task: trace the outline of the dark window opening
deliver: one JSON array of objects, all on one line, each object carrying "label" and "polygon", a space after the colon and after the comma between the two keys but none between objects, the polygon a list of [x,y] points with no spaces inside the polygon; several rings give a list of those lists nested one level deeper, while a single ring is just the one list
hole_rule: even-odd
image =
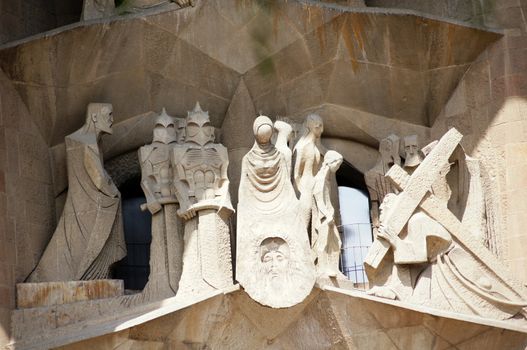
[{"label": "dark window opening", "polygon": [[151,234],[151,215],[149,211],[141,212],[140,205],[146,202],[145,197],[140,185],[140,178],[136,177],[126,180],[119,188],[121,193],[124,230],[127,252],[127,256],[120,261],[114,266],[113,273],[114,278],[124,280],[125,289],[132,290],[142,290],[145,286],[148,280],[150,270],[149,269]]}]

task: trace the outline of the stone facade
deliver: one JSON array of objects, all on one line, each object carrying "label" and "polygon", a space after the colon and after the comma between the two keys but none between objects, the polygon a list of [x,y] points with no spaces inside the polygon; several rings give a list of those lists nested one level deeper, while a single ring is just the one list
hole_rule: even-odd
[{"label": "stone facade", "polygon": [[33,0],[29,1],[7,0],[0,0],[0,44],[34,35],[64,25],[76,22],[80,18],[82,2],[81,0],[62,1],[58,0]]},{"label": "stone facade", "polygon": [[[15,333],[31,326],[36,311],[15,311],[15,284],[23,282],[36,265],[53,232],[66,198],[67,179],[64,137],[82,126],[86,104],[95,101],[112,102],[115,112],[114,136],[102,138],[101,151],[109,162],[152,141],[153,112],[165,107],[171,115],[183,117],[198,99],[210,112],[210,123],[222,132],[219,139],[228,149],[232,199],[235,207],[242,157],[252,147],[251,126],[258,112],[277,117],[286,116],[299,124],[308,113],[319,113],[326,129],[320,143],[341,153],[345,161],[364,173],[375,167],[379,142],[393,133],[399,136],[417,135],[422,147],[455,127],[465,136],[461,143],[466,154],[480,160],[482,189],[485,193],[486,232],[482,243],[523,282],[527,281],[527,258],[523,249],[527,238],[525,228],[527,149],[527,28],[527,1],[493,1],[493,6],[482,8],[477,1],[428,1],[418,2],[384,0],[350,1],[302,6],[291,0],[267,9],[251,1],[201,0],[192,7],[161,9],[131,16],[77,24],[54,34],[0,47],[0,283],[0,347],[30,333]],[[524,348],[524,329],[502,324],[481,325],[481,318],[450,322],[451,315],[419,316],[391,305],[383,311],[411,321],[395,326],[368,324],[364,330],[352,332],[358,319],[344,322],[342,316],[330,316],[323,322],[340,325],[340,334],[331,334],[330,327],[318,329],[321,338],[310,343],[333,348],[357,346],[357,338],[388,343],[395,348],[472,348],[477,342],[497,341],[495,348]],[[24,15],[25,3],[0,0],[0,44],[73,21],[74,8],[53,9],[33,1],[32,15]],[[188,335],[174,326],[160,339],[150,335],[148,328],[179,314],[175,313],[93,341],[107,343],[107,347],[159,347],[169,344],[222,344],[216,333]],[[103,309],[126,311],[118,306],[125,298],[112,301],[84,301],[74,307],[60,305],[41,311],[40,325],[46,329],[46,316],[61,310],[60,326],[80,326],[91,317],[109,317]],[[311,302],[298,326],[284,327],[290,336],[301,337],[308,322],[324,318],[307,315],[335,302],[335,310],[349,306],[351,315],[366,306],[376,308],[381,301],[361,301],[320,291],[320,284],[312,293],[325,294]],[[255,347],[273,346],[295,347],[282,338],[261,335],[262,330],[245,329],[261,341]],[[212,316],[225,320],[227,314],[242,325],[244,318],[227,306]],[[444,329],[477,329],[469,339],[454,333],[442,336]],[[128,165],[124,177],[140,174],[139,162]],[[199,310],[209,304],[192,306],[195,318],[204,317]],[[218,299],[248,299],[243,292]],[[11,334],[11,315],[20,328]],[[503,327],[510,338],[497,337]],[[236,241],[231,230],[231,243]]]},{"label": "stone facade", "polygon": [[477,156],[485,166],[487,182],[484,187],[493,197],[495,205],[492,209],[494,213],[493,236],[488,238],[490,248],[509,265],[513,272],[519,276],[523,281],[527,281],[526,257],[522,247],[527,238],[523,228],[526,223],[524,214],[527,186],[524,169],[527,165],[525,154],[527,147],[527,100],[527,77],[525,69],[527,42],[527,22],[521,14],[527,12],[527,3],[523,1],[496,1],[486,24],[504,30],[504,37],[480,54],[468,71],[441,112],[432,128],[432,134],[435,138],[450,127],[455,126],[465,135],[463,145],[468,154]]}]

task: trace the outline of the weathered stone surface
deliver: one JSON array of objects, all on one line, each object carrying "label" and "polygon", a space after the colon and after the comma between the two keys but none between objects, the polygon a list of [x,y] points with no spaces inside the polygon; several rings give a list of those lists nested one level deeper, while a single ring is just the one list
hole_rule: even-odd
[{"label": "weathered stone surface", "polygon": [[28,277],[28,282],[39,282],[102,279],[109,276],[111,265],[126,256],[126,250],[122,225],[120,195],[115,185],[104,169],[98,145],[100,135],[104,133],[111,134],[113,121],[111,104],[91,103],[87,108],[85,125],[76,132],[66,137],[66,148],[68,155],[68,183],[69,189],[64,211],[57,227],[37,266]]},{"label": "weathered stone surface", "polygon": [[[287,140],[292,130],[291,126],[284,122],[278,121],[273,124],[267,116],[259,116],[253,124],[254,145],[242,160],[241,177],[238,197],[236,278],[253,299],[263,304],[274,308],[289,307],[302,302],[310,293],[315,281],[315,271],[308,238],[305,215],[291,182],[291,151],[287,145]],[[271,141],[275,128],[278,132],[276,146]]]},{"label": "weathered stone surface", "polygon": [[401,349],[410,350],[460,348],[475,346],[482,350],[501,348],[522,350],[527,344],[526,328],[516,325],[511,321],[490,321],[477,317],[465,317],[451,313],[435,313],[427,307],[409,308],[407,304],[394,302],[367,296],[362,292],[344,290],[332,287],[324,287],[323,292],[317,289],[301,304],[289,309],[274,310],[261,306],[242,291],[217,296],[188,307],[176,306],[174,299],[169,299],[155,307],[156,316],[145,318],[129,315],[101,320],[101,328],[92,328],[91,339],[75,343],[84,331],[85,321],[62,328],[49,329],[39,343],[32,343],[27,337],[22,345],[29,349],[44,345],[53,347],[65,346],[61,349],[80,349],[85,348],[114,349],[121,344],[174,347],[195,346],[211,348],[248,349],[365,349]]},{"label": "weathered stone surface", "polygon": [[184,232],[183,267],[177,297],[183,300],[194,300],[200,296],[214,291],[228,288],[233,285],[230,238],[228,221],[234,210],[230,201],[228,171],[228,152],[226,147],[215,142],[215,129],[211,124],[208,112],[203,111],[197,102],[195,108],[187,113],[184,142],[170,149],[170,165],[172,169],[172,189],[168,188],[167,193],[173,191],[180,207],[175,212],[183,222]]},{"label": "weathered stone surface", "polygon": [[[400,166],[394,165],[386,175],[400,193],[387,195],[381,206],[381,222],[375,243],[371,246],[366,260],[369,280],[374,286],[369,293],[387,298],[401,300],[460,313],[473,314],[492,319],[524,318],[522,310],[527,304],[527,291],[481,243],[481,238],[469,231],[470,225],[463,225],[447,207],[451,193],[446,178],[451,165],[449,161],[462,136],[456,129],[452,129],[435,144],[422,162],[411,148],[407,150],[407,166],[412,172],[411,177]],[[392,267],[392,271],[379,273],[381,262]],[[386,257],[385,250],[391,248],[392,256]],[[473,186],[472,191],[482,190]],[[412,280],[412,275],[419,277]]]},{"label": "weathered stone surface", "polygon": [[76,302],[89,300],[109,298],[123,295],[124,289],[123,280],[95,280],[91,281],[48,282],[40,283],[18,283],[16,288],[17,290],[17,308],[34,308],[46,306],[75,303]]},{"label": "weathered stone surface", "polygon": [[177,120],[166,113],[164,108],[161,113],[157,116],[153,130],[153,136],[152,143],[141,147],[138,152],[138,156],[141,167],[141,187],[145,195],[146,202],[140,206],[143,211],[148,210],[152,216],[149,271],[148,282],[142,292],[143,300],[156,300],[174,296],[177,292],[183,264],[183,252],[182,225],[177,216],[177,200],[173,189],[174,171],[171,165],[171,154],[172,150],[178,142],[182,142],[182,136],[177,134],[183,129],[178,127],[185,122],[181,120]]}]

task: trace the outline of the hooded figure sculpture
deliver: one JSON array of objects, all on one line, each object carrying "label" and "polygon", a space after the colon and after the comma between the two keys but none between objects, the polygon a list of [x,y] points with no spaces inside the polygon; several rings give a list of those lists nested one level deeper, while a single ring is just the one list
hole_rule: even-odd
[{"label": "hooded figure sculpture", "polygon": [[142,206],[142,210],[148,210],[152,215],[152,240],[150,246],[150,273],[148,282],[142,293],[145,300],[151,300],[174,296],[177,290],[182,267],[182,230],[181,223],[176,214],[178,208],[177,201],[172,185],[173,171],[170,161],[171,150],[175,145],[177,140],[175,120],[163,109],[161,113],[156,119],[153,134],[153,140],[152,144],[141,147],[138,154],[141,167],[142,177],[141,186],[145,194],[147,203]]},{"label": "hooded figure sculpture", "polygon": [[186,119],[185,140],[184,144],[174,147],[171,160],[174,171],[174,180],[173,184],[180,207],[176,214],[184,220],[184,242],[183,269],[179,287],[178,296],[184,298],[226,288],[233,284],[233,280],[230,253],[230,237],[228,221],[233,212],[228,189],[229,183],[227,176],[228,160],[228,151],[223,145],[214,143],[214,128],[210,122],[208,112],[203,111],[198,102],[193,111],[189,111]]},{"label": "hooded figure sculpture", "polygon": [[[237,279],[251,297],[259,303],[276,308],[293,306],[304,300],[311,291],[315,280],[314,266],[311,256],[307,230],[304,224],[302,212],[292,184],[289,164],[291,152],[284,143],[287,137],[279,134],[276,147],[271,141],[275,128],[281,133],[292,132],[285,122],[276,122],[275,126],[267,116],[260,116],[254,121],[253,128],[255,139],[254,147],[243,157],[240,184],[237,223]],[[277,266],[273,264],[281,262]]]}]

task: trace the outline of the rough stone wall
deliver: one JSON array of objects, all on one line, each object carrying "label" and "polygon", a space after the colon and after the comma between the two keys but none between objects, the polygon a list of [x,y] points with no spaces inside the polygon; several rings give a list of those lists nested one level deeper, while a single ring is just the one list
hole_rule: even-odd
[{"label": "rough stone wall", "polygon": [[[365,0],[366,6],[376,7],[397,8],[410,9],[438,16],[455,19],[475,24],[482,24],[484,20],[484,15],[492,11],[494,7],[494,0],[407,0]],[[496,2],[503,1],[498,0]]]},{"label": "rough stone wall", "polygon": [[19,39],[46,31],[56,27],[75,22],[79,20],[82,7],[82,0],[22,0],[0,0],[0,44]]},{"label": "rough stone wall", "polygon": [[527,255],[524,248],[527,244],[527,217],[524,213],[527,209],[527,42],[527,1],[522,0],[495,1],[492,11],[485,19],[487,26],[504,29],[504,37],[484,51],[466,74],[433,126],[432,135],[437,137],[450,127],[455,126],[465,135],[463,145],[469,154],[479,157],[484,164],[488,180],[486,192],[492,196],[499,205],[495,209],[497,224],[499,234],[496,239],[498,254],[523,281],[527,282]]},{"label": "rough stone wall", "polygon": [[37,262],[40,254],[49,239],[54,226],[54,199],[52,195],[50,166],[48,148],[41,134],[29,116],[26,108],[12,84],[0,69],[0,348],[9,342],[11,310],[15,308],[15,283],[22,282]]}]

